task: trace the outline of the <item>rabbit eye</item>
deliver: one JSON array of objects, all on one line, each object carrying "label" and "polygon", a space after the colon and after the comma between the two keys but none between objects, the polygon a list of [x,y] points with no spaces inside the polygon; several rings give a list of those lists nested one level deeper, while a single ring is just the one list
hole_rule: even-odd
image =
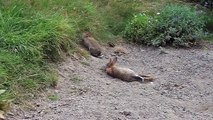
[{"label": "rabbit eye", "polygon": [[111,65],[108,63],[107,66],[108,67]]}]

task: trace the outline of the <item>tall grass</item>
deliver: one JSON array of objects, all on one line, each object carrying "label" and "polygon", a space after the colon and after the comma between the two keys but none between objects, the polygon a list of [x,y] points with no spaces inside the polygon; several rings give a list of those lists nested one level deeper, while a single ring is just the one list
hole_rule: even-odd
[{"label": "tall grass", "polygon": [[[91,2],[82,0],[8,0],[1,0],[0,3],[0,70],[0,90],[6,90],[6,92],[0,94],[0,103],[9,100],[22,101],[23,98],[35,98],[38,92],[49,86],[57,81],[57,75],[53,68],[55,68],[48,61],[56,62],[60,60],[64,57],[65,53],[69,53],[71,51],[75,51],[78,42],[79,33],[88,30],[93,31],[97,33],[105,29],[103,24],[99,18],[96,9]],[[3,109],[1,105],[0,106],[0,110]]]}]

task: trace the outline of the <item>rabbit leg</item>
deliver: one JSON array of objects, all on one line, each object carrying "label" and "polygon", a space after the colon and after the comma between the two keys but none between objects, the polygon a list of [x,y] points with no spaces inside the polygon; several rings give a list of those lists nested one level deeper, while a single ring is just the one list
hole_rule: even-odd
[{"label": "rabbit leg", "polygon": [[156,78],[153,77],[149,75],[140,74],[139,76],[144,77],[144,80],[147,81],[152,81],[156,79]]}]

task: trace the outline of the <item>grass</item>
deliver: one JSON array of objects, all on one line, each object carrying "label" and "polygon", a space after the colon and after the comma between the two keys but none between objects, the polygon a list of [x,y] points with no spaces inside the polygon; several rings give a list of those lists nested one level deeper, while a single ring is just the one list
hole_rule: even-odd
[{"label": "grass", "polygon": [[207,12],[206,15],[206,27],[208,32],[208,36],[207,34],[206,38],[203,38],[211,42],[213,42],[213,12]]},{"label": "grass", "polygon": [[82,64],[86,66],[90,66],[89,62],[85,61],[81,61],[81,65]]},{"label": "grass", "polygon": [[77,48],[78,53],[83,57],[87,59],[89,59],[91,57],[89,52],[79,47],[80,48]]},{"label": "grass", "polygon": [[[131,20],[134,15],[140,13],[146,12],[153,13],[157,13],[159,8],[165,4],[167,3],[174,2],[174,0],[124,0],[120,1],[112,0],[103,0],[99,1],[95,1],[95,5],[96,3],[101,14],[105,15],[101,17],[105,18],[104,19],[105,23],[107,23],[107,29],[115,35],[120,35],[121,33],[124,29],[129,20]],[[150,12],[151,11],[153,12]]]},{"label": "grass", "polygon": [[78,82],[83,81],[83,78],[81,76],[73,75],[74,76],[70,76],[70,80],[76,83],[80,83]]},{"label": "grass", "polygon": [[[52,2],[47,0],[43,1],[33,1],[33,3],[29,3],[28,0],[3,0],[0,4],[0,48],[0,90],[6,90],[6,92],[0,95],[0,103],[6,100],[23,101],[23,99],[36,97],[37,93],[38,93],[53,84],[57,81],[57,74],[53,69],[55,68],[50,63],[50,61],[54,62],[59,61],[64,57],[64,53],[74,49],[77,42],[78,23],[76,23],[78,17],[70,19],[62,14],[65,11],[62,9],[64,2],[56,1]],[[58,4],[61,5],[56,12],[51,9]],[[70,7],[66,5],[67,9]]]},{"label": "grass", "polygon": [[213,43],[213,33],[209,33],[208,35],[204,37],[204,40],[206,40],[212,43]]},{"label": "grass", "polygon": [[52,101],[56,101],[60,99],[60,97],[58,95],[54,94],[51,95],[47,97]]}]

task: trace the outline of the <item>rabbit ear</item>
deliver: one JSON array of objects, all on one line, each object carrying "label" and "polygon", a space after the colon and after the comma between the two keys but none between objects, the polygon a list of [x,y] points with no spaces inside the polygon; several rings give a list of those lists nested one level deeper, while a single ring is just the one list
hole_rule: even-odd
[{"label": "rabbit ear", "polygon": [[107,63],[107,67],[109,67],[113,66],[113,60],[110,58],[109,62]]},{"label": "rabbit ear", "polygon": [[112,59],[110,57],[109,62],[110,63],[112,63]]},{"label": "rabbit ear", "polygon": [[115,57],[112,62],[114,65],[117,61],[117,57]]}]

